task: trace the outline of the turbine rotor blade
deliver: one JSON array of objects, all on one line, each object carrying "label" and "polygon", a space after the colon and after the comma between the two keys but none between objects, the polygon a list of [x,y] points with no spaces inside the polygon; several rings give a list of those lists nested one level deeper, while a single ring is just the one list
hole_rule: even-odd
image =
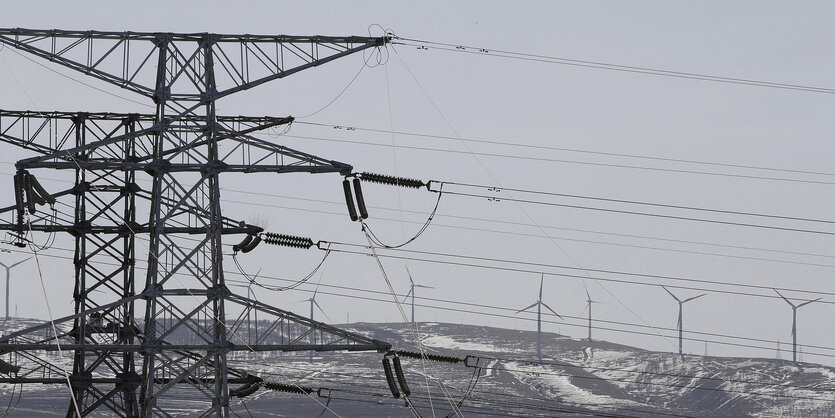
[{"label": "turbine rotor blade", "polygon": [[662,285],[660,286],[669,294],[678,302],[681,303],[681,300],[677,297],[664,286]]},{"label": "turbine rotor blade", "polygon": [[314,303],[316,307],[318,307],[320,312],[325,316],[328,321],[328,322],[332,322],[332,321],[324,311],[322,307],[314,300],[313,303]]},{"label": "turbine rotor blade", "polygon": [[706,293],[703,293],[703,294],[686,299],[681,303],[685,303],[687,302],[701,297],[706,295]]},{"label": "turbine rotor blade", "polygon": [[516,312],[517,313],[519,313],[526,310],[536,306],[540,302],[536,302],[531,305],[527,307]]},{"label": "turbine rotor blade", "polygon": [[32,258],[30,257],[27,258],[23,260],[6,267],[10,269]]},{"label": "turbine rotor blade", "polygon": [[777,290],[773,288],[774,291],[784,300],[791,306],[796,308],[794,304],[790,301],[778,291]]},{"label": "turbine rotor blade", "polygon": [[414,287],[414,282],[410,273],[409,268],[408,270],[408,265],[406,265],[406,269],[408,277],[409,277],[410,282]]},{"label": "turbine rotor blade", "polygon": [[797,304],[797,308],[799,308],[805,305],[807,305],[814,302],[819,300],[823,298],[821,297],[819,297],[819,298],[802,303],[798,305]]},{"label": "turbine rotor blade", "polygon": [[562,319],[565,319],[562,316],[557,313],[546,304],[544,302],[540,302],[541,304],[557,316]]}]

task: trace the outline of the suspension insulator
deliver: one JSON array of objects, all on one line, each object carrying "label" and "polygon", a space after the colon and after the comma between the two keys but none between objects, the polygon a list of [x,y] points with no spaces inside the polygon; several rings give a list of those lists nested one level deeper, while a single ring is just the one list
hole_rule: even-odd
[{"label": "suspension insulator", "polygon": [[410,396],[411,392],[406,382],[399,357],[394,357],[393,361],[394,365],[395,373],[401,389],[405,397],[406,396]]},{"label": "suspension insulator", "polygon": [[38,195],[40,199],[43,203],[38,203],[42,205],[48,203],[51,205],[55,203],[56,199],[52,196],[44,189],[33,175],[29,175],[31,185],[33,189]]},{"label": "suspension insulator", "polygon": [[296,236],[273,233],[263,233],[264,242],[271,245],[275,245],[307,249],[315,245],[311,238]]},{"label": "suspension insulator", "polygon": [[396,351],[397,356],[419,359],[423,358],[423,359],[441,362],[450,363],[458,363],[462,361],[459,357],[449,356],[434,354],[423,354],[415,352],[407,351]]},{"label": "suspension insulator", "polygon": [[365,181],[410,188],[418,188],[426,186],[426,183],[420,180],[385,175],[379,174],[362,172],[364,173],[360,173],[359,178]]},{"label": "suspension insulator", "polygon": [[397,387],[391,368],[391,363],[388,358],[384,358],[382,361],[383,366],[388,386],[394,398],[400,398],[400,393]]},{"label": "suspension insulator", "polygon": [[275,382],[268,382],[263,384],[264,387],[270,390],[277,391],[292,393],[305,394],[309,394],[315,392],[312,388],[303,386],[295,385],[284,384]]},{"label": "suspension insulator", "polygon": [[26,203],[28,211],[32,216],[36,213],[35,202],[33,198],[33,194],[31,184],[31,176],[27,173],[23,175],[23,188],[25,192],[26,198]]},{"label": "suspension insulator", "polygon": [[252,241],[253,237],[252,235],[247,235],[239,244],[233,245],[233,251],[236,253],[246,246]]},{"label": "suspension insulator", "polygon": [[343,182],[343,189],[348,210],[351,221],[357,221],[358,219],[357,213],[356,209],[354,205],[353,198],[351,190],[351,186],[349,180],[345,179]]},{"label": "suspension insulator", "polygon": [[15,199],[17,210],[17,223],[20,227],[23,223],[23,218],[25,209],[25,202],[23,182],[23,177],[25,176],[25,172],[19,172],[13,176],[14,183],[14,187]]},{"label": "suspension insulator", "polygon": [[253,250],[261,241],[261,237],[259,236],[255,236],[249,243],[241,248],[242,253],[247,253]]},{"label": "suspension insulator", "polygon": [[233,396],[240,398],[248,396],[256,392],[260,387],[260,383],[254,382],[245,385],[239,388],[231,390],[229,392],[230,397]]},{"label": "suspension insulator", "polygon": [[0,358],[0,374],[4,374],[9,375],[16,374],[19,372],[21,367],[16,365],[13,365],[4,361]]},{"label": "suspension insulator", "polygon": [[359,213],[362,219],[368,219],[368,214],[365,203],[360,181],[358,178],[354,178],[353,181],[354,190],[356,197],[357,204],[359,211]]}]

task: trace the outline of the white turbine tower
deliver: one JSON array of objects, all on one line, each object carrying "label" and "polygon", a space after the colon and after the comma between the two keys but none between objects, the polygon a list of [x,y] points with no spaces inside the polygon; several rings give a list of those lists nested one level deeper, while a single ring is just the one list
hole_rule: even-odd
[{"label": "white turbine tower", "polygon": [[584,288],[587,295],[587,305],[583,312],[579,315],[582,315],[587,309],[588,313],[588,341],[592,341],[592,303],[600,303],[591,299],[587,287],[584,281]]},{"label": "white turbine tower", "polygon": [[792,315],[793,319],[792,324],[792,331],[791,333],[793,341],[793,362],[797,362],[796,326],[797,310],[799,308],[821,299],[822,298],[818,298],[813,300],[809,300],[798,305],[795,305],[775,289],[773,289],[776,293],[792,307]]},{"label": "white turbine tower", "polygon": [[542,360],[541,351],[541,309],[543,305],[545,307],[561,319],[563,318],[546,304],[542,300],[544,274],[542,274],[541,278],[539,294],[539,299],[533,304],[527,307],[516,312],[516,313],[520,313],[529,309],[535,306],[537,307],[537,356],[539,360]]},{"label": "white turbine tower", "polygon": [[677,329],[679,332],[679,354],[682,360],[684,360],[683,351],[683,333],[682,316],[683,304],[706,295],[706,293],[683,300],[681,300],[677,297],[665,287],[662,285],[660,286],[668,293],[678,302],[679,306],[678,318],[677,325]]},{"label": "white turbine tower", "polygon": [[23,260],[13,264],[7,265],[1,262],[0,263],[5,269],[6,273],[6,283],[5,306],[5,318],[7,321],[10,317],[9,318],[10,288],[10,270],[16,266],[30,259],[30,257]]},{"label": "white turbine tower", "polygon": [[[258,309],[248,309],[246,314],[247,320],[247,330],[250,341],[254,328],[255,341],[258,341],[259,334],[258,333]],[[247,298],[251,300],[257,301],[257,297],[252,289],[252,285],[256,284],[256,280],[262,269],[259,269],[252,278],[249,278],[248,284],[228,284],[228,286],[241,287],[241,288],[245,287],[247,290]],[[253,315],[255,324],[253,329],[251,320]]]},{"label": "white turbine tower", "polygon": [[414,326],[415,323],[415,288],[421,288],[434,289],[434,287],[422,285],[417,285],[415,284],[408,268],[408,266],[406,266],[407,273],[411,284],[409,292],[405,296],[403,301],[405,302],[411,294],[411,321]]},{"label": "white turbine tower", "polygon": [[[315,298],[318,292],[319,286],[317,282],[317,286],[312,297],[308,300],[310,303],[310,319],[313,320],[314,318],[314,306],[327,318],[328,322],[332,322],[323,309],[316,301]],[[311,345],[315,345],[315,329],[311,334]],[[312,365],[313,361],[313,350],[309,350],[309,361]]]}]

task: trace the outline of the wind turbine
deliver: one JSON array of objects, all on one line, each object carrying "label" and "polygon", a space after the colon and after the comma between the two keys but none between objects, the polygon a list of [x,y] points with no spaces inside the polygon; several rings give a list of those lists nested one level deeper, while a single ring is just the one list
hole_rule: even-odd
[{"label": "wind turbine", "polygon": [[9,298],[10,284],[10,270],[16,266],[30,259],[30,257],[23,260],[8,266],[0,261],[0,264],[6,269],[6,284],[5,315],[5,319],[8,320],[9,318],[9,304],[10,296]]},{"label": "wind turbine", "polygon": [[[318,292],[319,286],[317,282],[317,286],[312,297],[306,301],[310,301],[310,319],[313,320],[314,316],[314,305],[318,308],[321,313],[327,318],[328,322],[332,322],[323,309],[316,301],[315,298]],[[315,345],[315,329],[311,334],[311,345]],[[309,361],[312,365],[313,361],[313,350],[309,350]]]},{"label": "wind turbine", "polygon": [[[246,287],[247,291],[247,299],[257,301],[257,297],[252,289],[252,285],[256,283],[256,280],[261,271],[260,267],[259,269],[252,278],[249,279],[247,284],[228,284],[228,286],[242,287]],[[259,341],[258,326],[258,310],[252,308],[251,312],[254,313],[255,325],[255,341]],[[247,329],[249,340],[252,341],[251,337],[252,331],[252,327],[251,320],[250,311],[247,311]]]},{"label": "wind turbine", "polygon": [[677,328],[679,332],[679,354],[683,361],[684,360],[682,344],[683,338],[682,312],[683,304],[706,295],[706,293],[683,300],[682,300],[677,297],[664,286],[662,285],[660,286],[668,293],[678,302],[679,306]]},{"label": "wind turbine", "polygon": [[797,355],[796,332],[796,327],[797,309],[801,307],[809,304],[816,301],[820,300],[821,298],[816,299],[807,301],[798,305],[795,305],[775,289],[773,289],[776,293],[792,307],[792,314],[793,318],[792,327],[792,333],[791,331],[793,342],[793,362],[797,363]]},{"label": "wind turbine", "polygon": [[542,274],[541,278],[539,294],[539,299],[533,304],[527,307],[516,312],[516,313],[520,313],[529,309],[535,306],[537,307],[537,354],[538,360],[542,361],[541,350],[541,309],[543,305],[554,314],[561,319],[565,319],[557,313],[546,304],[542,300],[544,274]]},{"label": "wind turbine", "polygon": [[584,281],[584,287],[587,294],[587,306],[581,314],[588,310],[588,341],[592,341],[592,303],[600,303],[591,299],[587,287]]},{"label": "wind turbine", "polygon": [[416,285],[413,280],[407,265],[406,267],[407,273],[411,284],[409,291],[404,298],[404,302],[411,294],[411,321],[414,326],[415,323],[415,288],[421,288],[434,289],[434,287],[422,285]]}]

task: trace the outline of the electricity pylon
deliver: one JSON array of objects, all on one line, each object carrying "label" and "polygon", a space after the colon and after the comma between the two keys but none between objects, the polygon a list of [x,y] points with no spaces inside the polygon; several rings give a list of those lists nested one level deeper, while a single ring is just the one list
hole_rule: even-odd
[{"label": "electricity pylon", "polygon": [[679,306],[678,314],[677,329],[679,333],[679,355],[683,361],[684,360],[683,349],[683,327],[682,318],[683,304],[706,295],[706,293],[701,294],[684,300],[681,300],[666,288],[665,286],[661,285],[662,288],[668,293],[678,302]]},{"label": "electricity pylon", "polygon": [[797,342],[796,329],[797,309],[821,299],[822,298],[818,298],[813,300],[809,300],[798,305],[794,304],[785,297],[778,291],[775,289],[773,289],[783,300],[791,306],[792,310],[792,329],[791,333],[792,337],[792,346],[793,350],[792,352],[793,356],[792,358],[793,362],[797,363]]},{"label": "electricity pylon", "polygon": [[16,266],[30,259],[31,257],[10,265],[0,262],[0,266],[4,267],[6,272],[5,295],[5,318],[6,320],[10,319],[9,313],[10,297],[10,270]]},{"label": "electricity pylon", "polygon": [[414,326],[415,323],[415,288],[421,288],[434,289],[434,287],[422,285],[417,285],[415,284],[408,268],[408,266],[406,266],[407,273],[410,281],[410,289],[404,298],[404,302],[411,294],[411,321]]},{"label": "electricity pylon", "polygon": [[[231,117],[216,115],[216,103],[223,98],[366,49],[386,46],[389,37],[350,37],[124,32],[0,29],[0,43],[128,91],[154,105],[153,114],[79,113],[0,111],[0,140],[38,154],[16,162],[15,205],[0,212],[17,214],[14,221],[0,227],[17,235],[21,247],[36,233],[69,233],[75,241],[74,271],[74,314],[54,320],[60,333],[44,339],[43,324],[0,337],[0,352],[15,352],[27,360],[17,376],[0,379],[0,383],[67,383],[62,368],[56,365],[55,351],[61,349],[73,352],[73,363],[68,378],[73,397],[66,416],[75,415],[75,404],[83,417],[105,407],[108,414],[125,417],[167,415],[166,410],[180,405],[182,397],[203,399],[194,415],[229,416],[230,384],[250,384],[255,377],[229,366],[226,354],[237,351],[358,350],[388,350],[389,344],[336,328],[231,292],[225,283],[222,247],[224,235],[257,236],[263,229],[222,216],[219,177],[225,173],[352,173],[351,165],[304,153],[254,137],[250,134],[293,121],[290,117]],[[74,176],[74,186],[67,190],[46,192],[33,175],[39,169],[69,170]],[[273,323],[254,340],[243,327],[245,314],[228,321],[227,306],[236,306],[246,313],[254,309]],[[36,206],[57,200],[74,208],[69,221],[38,214]],[[321,345],[307,345],[309,334],[316,333]],[[145,268],[144,280],[136,280],[137,264]],[[136,236],[147,236],[138,250]],[[148,179],[151,187],[139,186],[143,177]],[[147,255],[145,264],[135,259]],[[136,310],[145,313],[137,320]]]},{"label": "electricity pylon", "polygon": [[542,300],[543,285],[544,277],[542,273],[539,293],[539,297],[537,301],[533,304],[527,307],[516,312],[516,313],[520,313],[535,306],[537,307],[537,356],[538,360],[542,360],[541,349],[541,309],[543,305],[545,307],[561,319],[564,319],[546,304]]}]

